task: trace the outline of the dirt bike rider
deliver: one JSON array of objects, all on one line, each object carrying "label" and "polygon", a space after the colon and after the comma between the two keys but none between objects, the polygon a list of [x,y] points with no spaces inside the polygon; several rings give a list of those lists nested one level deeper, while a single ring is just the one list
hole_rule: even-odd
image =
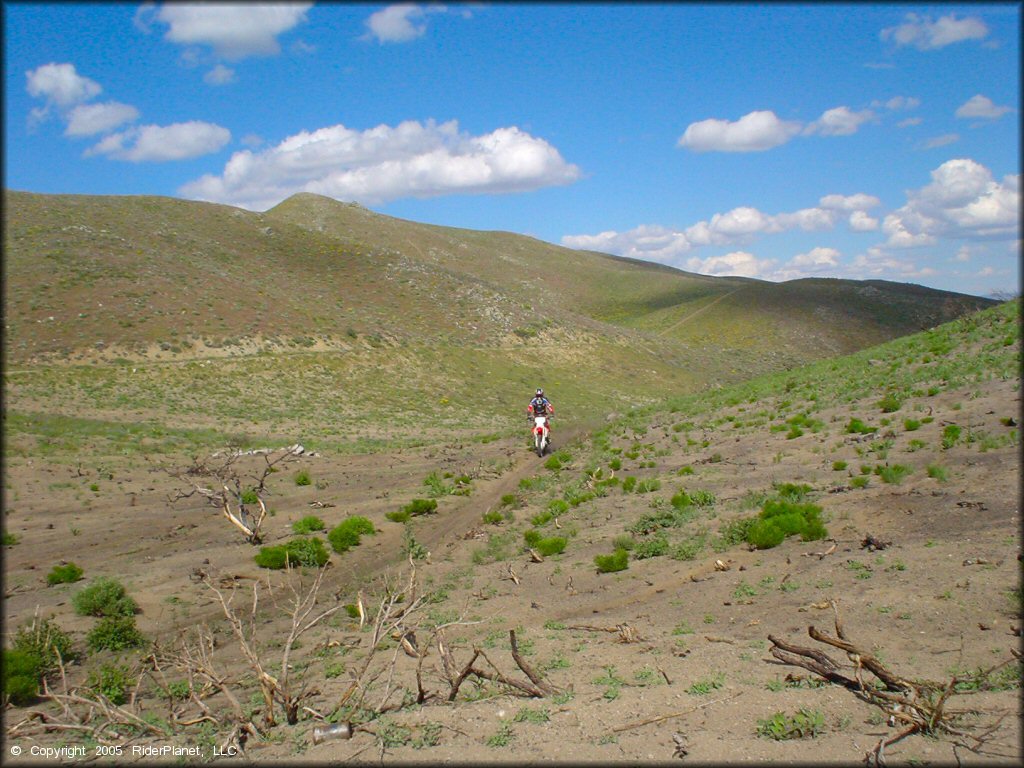
[{"label": "dirt bike rider", "polygon": [[544,395],[543,389],[538,388],[533,399],[530,402],[528,406],[528,419],[532,419],[536,416],[547,416],[549,429],[550,429],[550,420],[554,412],[553,406],[550,402]]}]

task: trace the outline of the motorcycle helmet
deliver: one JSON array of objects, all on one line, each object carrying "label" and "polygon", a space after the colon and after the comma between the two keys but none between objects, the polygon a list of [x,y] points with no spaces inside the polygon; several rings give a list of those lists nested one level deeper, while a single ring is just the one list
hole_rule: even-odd
[{"label": "motorcycle helmet", "polygon": [[538,397],[543,397],[544,395],[543,389],[539,388],[536,391],[535,396]]}]

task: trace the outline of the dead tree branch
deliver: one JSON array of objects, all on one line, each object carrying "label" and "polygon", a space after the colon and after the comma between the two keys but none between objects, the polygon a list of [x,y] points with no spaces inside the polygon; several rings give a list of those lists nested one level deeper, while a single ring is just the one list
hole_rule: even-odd
[{"label": "dead tree branch", "polygon": [[[244,454],[235,448],[225,454],[203,460],[193,457],[193,464],[182,470],[167,470],[171,476],[189,486],[191,490],[185,491],[179,489],[167,499],[172,503],[196,495],[206,498],[211,505],[218,508],[231,525],[241,532],[249,543],[256,545],[262,543],[261,527],[268,515],[263,497],[268,493],[266,482],[270,475],[278,471],[281,466],[297,460],[299,455],[290,447],[272,458],[270,453],[261,454],[265,464],[260,473],[242,474],[237,467],[238,459]],[[256,513],[249,511],[253,494],[259,509]],[[206,478],[207,482],[202,482],[200,478]]]},{"label": "dead tree branch", "polygon": [[[875,766],[884,765],[884,749],[916,733],[953,738],[956,744],[976,752],[980,751],[998,727],[1002,718],[993,725],[978,732],[970,733],[958,727],[959,719],[968,712],[948,709],[947,703],[965,682],[985,680],[996,670],[1017,660],[1013,656],[982,672],[954,677],[944,684],[911,680],[890,670],[875,656],[847,638],[840,618],[837,603],[833,599],[836,638],[812,626],[807,627],[809,636],[824,645],[842,650],[853,665],[853,675],[843,674],[839,663],[819,649],[802,647],[769,635],[772,656],[784,664],[801,667],[818,675],[827,681],[843,686],[868,703],[879,707],[888,715],[891,724],[900,723],[906,727],[894,736],[881,739],[865,758],[867,764]],[[875,677],[876,681],[865,681],[865,671]]]}]

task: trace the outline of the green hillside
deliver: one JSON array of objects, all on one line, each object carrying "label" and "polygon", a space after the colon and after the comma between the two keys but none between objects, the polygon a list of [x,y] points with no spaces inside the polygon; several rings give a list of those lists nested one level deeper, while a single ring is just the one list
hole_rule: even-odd
[{"label": "green hillside", "polygon": [[521,401],[540,383],[572,419],[593,422],[606,414],[852,351],[938,324],[994,302],[898,283],[806,279],[782,284],[694,275],[661,265],[564,248],[511,233],[481,232],[402,221],[316,195],[300,194],[263,213],[167,198],[46,195],[7,191],[4,224],[5,396],[11,423],[46,431],[34,418],[87,420],[63,433],[87,436],[142,423],[196,435],[320,439],[347,444],[377,440],[414,440],[455,427],[479,432],[517,427]]}]

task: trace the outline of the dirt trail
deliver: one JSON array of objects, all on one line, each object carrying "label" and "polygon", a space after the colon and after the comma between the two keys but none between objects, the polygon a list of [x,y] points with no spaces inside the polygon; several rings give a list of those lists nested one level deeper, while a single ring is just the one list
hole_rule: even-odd
[{"label": "dirt trail", "polygon": [[[421,543],[433,551],[439,551],[446,539],[450,542],[475,528],[480,527],[482,515],[500,505],[502,496],[514,492],[522,479],[542,470],[545,459],[539,458],[526,447],[525,440],[517,437],[503,441],[510,455],[516,456],[513,466],[494,479],[475,482],[472,496],[455,498],[446,504],[450,507],[444,514],[429,520],[418,529],[417,536]],[[580,425],[567,425],[553,434],[555,450],[570,445],[588,433],[588,428]]]}]

